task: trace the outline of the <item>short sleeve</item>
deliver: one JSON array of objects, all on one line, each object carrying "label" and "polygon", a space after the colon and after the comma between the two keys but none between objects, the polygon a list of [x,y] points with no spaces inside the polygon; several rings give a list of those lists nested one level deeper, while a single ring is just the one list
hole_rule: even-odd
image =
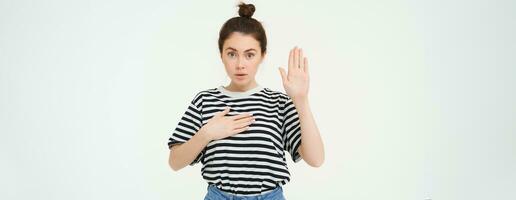
[{"label": "short sleeve", "polygon": [[[171,134],[168,140],[168,148],[170,149],[174,145],[183,143],[187,141],[191,138],[199,131],[202,126],[202,118],[200,105],[200,96],[198,93],[194,98],[189,104],[186,110],[180,119],[177,125]],[[204,154],[204,150],[196,156],[190,165],[193,165],[199,162]]]},{"label": "short sleeve", "polygon": [[299,162],[302,158],[298,151],[301,143],[301,129],[299,117],[296,109],[291,98],[287,96],[287,98],[283,107],[283,122],[282,126],[283,136],[283,144],[284,150],[288,152],[294,162]]}]

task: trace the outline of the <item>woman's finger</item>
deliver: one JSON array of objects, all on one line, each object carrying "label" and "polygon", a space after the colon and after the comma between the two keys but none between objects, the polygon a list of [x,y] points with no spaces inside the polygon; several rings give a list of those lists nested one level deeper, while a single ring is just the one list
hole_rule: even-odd
[{"label": "woman's finger", "polygon": [[252,120],[250,121],[240,122],[235,124],[234,127],[236,128],[240,128],[244,127],[249,126],[253,123],[255,122]]},{"label": "woman's finger", "polygon": [[304,65],[304,69],[305,73],[309,74],[307,73],[309,72],[308,69],[308,61],[306,57],[304,59],[304,63],[303,61]]},{"label": "woman's finger", "polygon": [[288,68],[289,73],[291,70],[292,68],[293,70],[294,64],[294,52],[292,48],[289,53]]},{"label": "woman's finger", "polygon": [[254,116],[250,116],[248,117],[247,116],[237,119],[234,120],[235,122],[248,121],[254,120],[256,118]]},{"label": "woman's finger", "polygon": [[283,85],[284,84],[288,81],[286,80],[288,80],[287,75],[285,71],[282,67],[277,68],[279,69]]},{"label": "woman's finger", "polygon": [[301,71],[304,71],[304,61],[303,52],[301,48],[299,50],[299,67]]},{"label": "woman's finger", "polygon": [[250,126],[246,126],[246,127],[235,129],[230,133],[233,134],[233,135],[244,131],[248,129],[249,127]]},{"label": "woman's finger", "polygon": [[227,106],[223,109],[225,110],[220,111],[216,113],[215,113],[214,117],[220,116],[224,116],[229,113],[230,109],[231,108]]},{"label": "woman's finger", "polygon": [[242,113],[244,114],[240,114],[228,117],[229,119],[234,120],[238,120],[244,118],[253,117],[251,113]]},{"label": "woman's finger", "polygon": [[251,123],[255,121],[255,118],[254,117],[251,117],[247,118],[243,118],[235,121],[234,120],[235,124],[240,124]]},{"label": "woman's finger", "polygon": [[294,67],[296,70],[299,69],[299,48],[298,50],[297,45],[294,49],[294,62],[293,60]]}]

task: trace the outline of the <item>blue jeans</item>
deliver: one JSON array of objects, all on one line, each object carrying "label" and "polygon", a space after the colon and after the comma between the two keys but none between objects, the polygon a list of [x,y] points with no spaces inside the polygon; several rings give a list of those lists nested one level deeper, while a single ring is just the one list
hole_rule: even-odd
[{"label": "blue jeans", "polygon": [[285,200],[285,198],[283,194],[283,190],[281,186],[279,186],[273,190],[271,191],[266,192],[268,193],[252,196],[238,196],[231,194],[225,192],[221,190],[214,185],[209,185],[207,189],[208,190],[204,200]]}]

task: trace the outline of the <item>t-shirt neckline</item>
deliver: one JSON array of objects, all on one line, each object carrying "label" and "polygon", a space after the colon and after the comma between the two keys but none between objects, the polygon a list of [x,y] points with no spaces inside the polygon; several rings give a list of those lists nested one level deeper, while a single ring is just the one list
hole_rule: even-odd
[{"label": "t-shirt neckline", "polygon": [[265,89],[260,85],[258,83],[255,87],[246,91],[240,92],[230,91],[223,87],[225,86],[221,85],[217,88],[219,92],[220,92],[225,95],[230,97],[234,97],[238,98],[243,97],[247,97],[259,92],[263,89]]}]

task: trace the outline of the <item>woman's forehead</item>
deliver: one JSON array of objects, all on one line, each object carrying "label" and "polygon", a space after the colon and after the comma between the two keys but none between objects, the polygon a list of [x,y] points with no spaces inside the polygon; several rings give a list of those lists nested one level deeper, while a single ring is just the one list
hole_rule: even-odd
[{"label": "woman's forehead", "polygon": [[[235,32],[229,37],[228,37],[224,43],[224,50],[234,50],[243,52],[252,50],[253,49],[256,51],[258,51],[260,47],[258,41],[251,35]],[[232,48],[230,49],[227,48]]]}]

